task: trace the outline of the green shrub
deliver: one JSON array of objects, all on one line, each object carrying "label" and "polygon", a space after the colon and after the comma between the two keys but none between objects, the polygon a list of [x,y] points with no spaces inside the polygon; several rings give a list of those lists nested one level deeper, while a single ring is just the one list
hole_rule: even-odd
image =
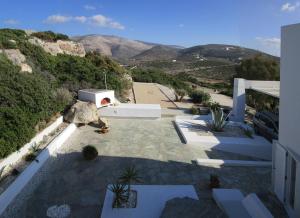
[{"label": "green shrub", "polygon": [[187,94],[186,90],[182,89],[175,89],[175,97],[176,97],[175,101],[177,101],[181,102],[183,99]]},{"label": "green shrub", "polygon": [[210,99],[211,98],[209,94],[203,91],[197,90],[193,90],[195,91],[192,91],[189,95],[191,99],[194,103],[208,103]]},{"label": "green shrub", "polygon": [[[13,49],[17,48],[17,46],[18,42],[26,39],[27,38],[26,33],[22,30],[4,29],[0,29],[0,49]],[[12,42],[13,39],[16,43]]]},{"label": "green shrub", "polygon": [[195,107],[191,107],[190,109],[190,113],[194,115],[199,115],[200,114],[199,109],[200,108]]},{"label": "green shrub", "polygon": [[34,153],[27,153],[29,154],[25,155],[24,160],[28,162],[31,162],[35,160],[36,156]]},{"label": "green shrub", "polygon": [[35,32],[30,35],[41,39],[45,41],[54,42],[56,42],[58,40],[69,40],[69,37],[67,35],[51,32],[53,31],[46,31],[42,32]]},{"label": "green shrub", "polygon": [[84,147],[82,151],[83,157],[87,160],[93,160],[98,156],[98,152],[96,148],[95,147],[91,145],[88,145]]},{"label": "green shrub", "polygon": [[[26,56],[26,60],[33,69],[33,74],[20,73],[20,67],[16,66],[4,55],[0,53],[0,158],[4,157],[17,150],[22,146],[30,141],[31,138],[46,125],[51,118],[58,113],[63,111],[77,93],[78,89],[87,88],[96,88],[101,89],[105,88],[104,79],[104,70],[107,75],[107,84],[109,89],[114,89],[117,96],[122,96],[131,85],[129,81],[124,76],[126,72],[119,64],[112,60],[95,53],[88,54],[87,57],[81,57],[62,54],[63,55],[53,56],[46,52],[39,46],[34,45],[28,42],[28,37],[23,30],[0,29],[0,48],[12,48],[13,44]],[[47,32],[38,35],[46,40],[54,41],[59,39],[63,40],[67,39],[64,35]]]},{"label": "green shrub", "polygon": [[164,85],[169,85],[173,87],[174,89],[183,90],[189,91],[189,87],[186,83],[172,75],[168,74],[156,69],[151,69],[147,70],[141,69],[137,68],[139,69],[135,69],[131,72],[133,80],[136,82],[154,83],[158,83]]},{"label": "green shrub", "polygon": [[54,100],[55,100],[57,104],[61,105],[63,107],[70,104],[73,100],[73,97],[69,90],[65,88],[58,88],[54,93]]}]

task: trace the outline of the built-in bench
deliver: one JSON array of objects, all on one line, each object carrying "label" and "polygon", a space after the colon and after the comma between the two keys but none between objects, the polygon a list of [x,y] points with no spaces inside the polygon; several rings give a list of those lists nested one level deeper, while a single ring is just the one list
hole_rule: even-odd
[{"label": "built-in bench", "polygon": [[118,104],[120,105],[106,107],[99,109],[100,116],[107,117],[115,117],[134,118],[145,118],[156,119],[161,118],[161,108],[159,104],[127,104],[123,103],[125,104]]},{"label": "built-in bench", "polygon": [[213,197],[219,207],[227,214],[229,218],[273,218],[272,214],[268,210],[260,200],[256,194],[252,193],[244,197],[240,190],[236,189],[213,189]]}]

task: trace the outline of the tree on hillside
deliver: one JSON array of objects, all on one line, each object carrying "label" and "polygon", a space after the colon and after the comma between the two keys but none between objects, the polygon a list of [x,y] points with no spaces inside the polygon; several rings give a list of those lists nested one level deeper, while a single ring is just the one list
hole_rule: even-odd
[{"label": "tree on hillside", "polygon": [[[241,65],[237,66],[236,69],[237,74],[234,76],[237,78],[243,78],[249,80],[269,80],[274,81],[274,80],[278,81],[280,78],[280,72],[279,61],[260,55],[255,56],[255,57],[248,59],[242,61]],[[246,100],[248,105],[253,107],[259,110],[276,110],[279,104],[278,99],[252,90],[247,90],[247,95]]]},{"label": "tree on hillside", "polygon": [[280,79],[279,72],[279,62],[273,59],[265,57],[261,55],[258,55],[252,58],[243,60],[241,64],[235,68],[237,73],[235,77],[240,78],[242,78],[250,80],[278,80]]}]

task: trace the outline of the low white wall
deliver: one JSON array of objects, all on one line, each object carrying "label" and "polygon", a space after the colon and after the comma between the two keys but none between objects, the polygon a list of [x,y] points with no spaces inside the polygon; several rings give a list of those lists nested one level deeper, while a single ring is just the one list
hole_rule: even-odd
[{"label": "low white wall", "polygon": [[44,136],[48,135],[49,134],[56,129],[59,125],[63,123],[63,118],[61,115],[60,117],[56,119],[56,121],[46,128],[41,132],[36,135],[31,141],[23,146],[17,151],[13,153],[3,160],[0,164],[0,169],[1,169],[6,166],[8,166],[15,163],[19,160],[26,154],[27,154],[29,150],[35,143],[37,144],[43,140]]},{"label": "low white wall", "polygon": [[[253,135],[253,139],[244,137],[243,138],[239,137],[232,137],[208,136],[202,136],[198,135],[198,133],[194,131],[190,131],[191,126],[199,124],[204,125],[205,121],[201,120],[189,119],[178,119],[177,116],[175,121],[176,125],[186,144],[198,145],[204,148],[211,149],[216,149],[224,151],[253,157],[268,160],[272,160],[272,145],[264,138],[259,136]],[[239,123],[232,123],[229,125],[240,125],[245,127],[246,125]]]},{"label": "low white wall", "polygon": [[58,148],[65,142],[76,129],[76,125],[74,124],[70,124],[67,128],[50,143],[38,156],[35,161],[32,162],[16,179],[0,196],[0,215],[4,212],[7,207],[21,191],[31,179],[38,171],[52,154]]},{"label": "low white wall", "polygon": [[267,89],[277,89],[277,91],[280,87],[280,81],[267,81],[251,80],[245,80],[245,88],[248,89],[260,89],[258,88]]},{"label": "low white wall", "polygon": [[107,117],[118,117],[137,118],[152,118],[154,119],[161,118],[161,108],[159,104],[121,104],[117,106],[105,107],[100,109],[100,116]]}]

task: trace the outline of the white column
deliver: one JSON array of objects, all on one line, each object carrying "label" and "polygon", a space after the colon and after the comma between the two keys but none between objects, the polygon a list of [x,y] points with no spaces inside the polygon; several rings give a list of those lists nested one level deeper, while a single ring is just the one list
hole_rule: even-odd
[{"label": "white column", "polygon": [[233,121],[240,122],[244,122],[245,110],[246,99],[245,90],[245,79],[239,78],[235,78],[234,81],[233,101],[233,107],[231,119]]}]

